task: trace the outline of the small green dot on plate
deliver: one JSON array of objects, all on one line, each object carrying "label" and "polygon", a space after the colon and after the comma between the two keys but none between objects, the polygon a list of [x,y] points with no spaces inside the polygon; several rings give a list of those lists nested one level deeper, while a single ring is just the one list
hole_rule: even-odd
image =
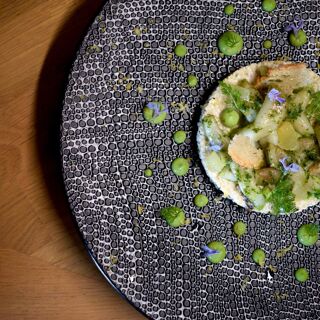
[{"label": "small green dot on plate", "polygon": [[194,203],[197,207],[201,208],[207,205],[208,203],[208,198],[207,196],[202,194],[199,194],[194,197]]},{"label": "small green dot on plate", "polygon": [[272,12],[276,7],[276,1],[274,0],[262,0],[262,9],[267,12]]},{"label": "small green dot on plate", "polygon": [[231,4],[229,4],[225,6],[224,9],[224,13],[229,16],[230,15],[232,15],[233,14],[235,10],[233,5]]},{"label": "small green dot on plate", "polygon": [[233,226],[233,232],[239,237],[243,236],[247,231],[247,227],[246,223],[245,223],[242,221],[237,221]]},{"label": "small green dot on plate", "polygon": [[196,87],[198,84],[198,80],[197,76],[193,75],[189,75],[187,78],[187,82],[190,88],[191,87]]},{"label": "small green dot on plate", "polygon": [[296,270],[295,269],[294,276],[295,274],[295,279],[300,282],[306,282],[309,278],[309,273],[307,269],[305,268],[300,268]]},{"label": "small green dot on plate", "polygon": [[270,40],[265,40],[263,43],[263,47],[266,49],[270,49],[272,46],[272,41]]},{"label": "small green dot on plate", "polygon": [[144,175],[147,177],[151,177],[153,174],[152,170],[149,168],[148,168],[144,170]]},{"label": "small green dot on plate", "polygon": [[173,141],[174,139],[175,143],[180,144],[184,143],[184,142],[186,139],[186,132],[182,130],[178,130],[180,131],[176,131],[173,136]]},{"label": "small green dot on plate", "polygon": [[188,50],[186,46],[182,44],[178,44],[174,49],[174,53],[179,57],[183,57],[187,54]]},{"label": "small green dot on plate", "polygon": [[265,259],[266,257],[265,253],[262,249],[258,248],[253,251],[252,256],[253,261],[261,267],[264,267],[265,263]]}]

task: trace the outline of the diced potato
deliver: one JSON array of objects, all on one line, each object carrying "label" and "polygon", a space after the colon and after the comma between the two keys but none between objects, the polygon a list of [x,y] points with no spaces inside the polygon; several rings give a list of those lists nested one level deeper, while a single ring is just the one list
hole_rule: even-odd
[{"label": "diced potato", "polygon": [[306,186],[307,180],[306,175],[303,169],[300,169],[298,172],[294,173],[291,174],[291,178],[294,184],[293,187],[292,191],[295,196],[295,200],[298,201],[303,200],[307,198],[307,190]]},{"label": "diced potato", "polygon": [[211,171],[217,173],[221,172],[221,171],[226,165],[226,156],[223,152],[219,152],[211,151],[212,152],[208,152],[205,156],[205,161],[207,165],[209,171]]},{"label": "diced potato", "polygon": [[272,144],[269,144],[266,150],[268,162],[270,166],[275,167],[279,167],[280,163],[279,164],[279,160],[283,158],[287,155],[285,151],[280,148],[279,147]]},{"label": "diced potato", "polygon": [[276,184],[279,180],[281,176],[281,171],[275,168],[269,167],[271,168],[264,168],[257,170],[256,175],[256,180],[258,185],[272,184],[272,185]]},{"label": "diced potato", "polygon": [[316,176],[320,176],[320,162],[317,162],[315,163],[309,167],[309,173],[312,175]]},{"label": "diced potato", "polygon": [[287,121],[284,121],[280,126],[277,131],[279,140],[278,144],[282,149],[287,150],[294,151],[292,150],[297,150],[299,146],[298,140],[300,136],[294,129],[291,123]]},{"label": "diced potato", "polygon": [[230,168],[227,167],[227,166],[223,168],[219,175],[220,177],[229,181],[230,181],[234,182],[238,180],[237,179],[236,177],[230,169]]},{"label": "diced potato", "polygon": [[259,128],[255,127],[255,125],[251,124],[245,127],[244,127],[238,131],[238,134],[241,135],[248,137],[253,141],[256,142],[268,136],[273,132],[274,132],[274,128],[267,127]]},{"label": "diced potato", "polygon": [[314,131],[308,119],[305,114],[302,113],[295,121],[294,119],[293,125],[294,129],[299,133],[303,135],[310,135],[314,134]]},{"label": "diced potato", "polygon": [[303,88],[305,89],[300,90],[292,96],[289,98],[291,98],[291,102],[295,104],[296,105],[301,106],[302,110],[304,110],[308,104],[310,100],[310,94],[308,88]]},{"label": "diced potato", "polygon": [[268,136],[264,137],[263,138],[259,140],[260,145],[265,149],[268,145],[270,142],[270,144],[277,145],[278,143],[278,135],[276,130],[273,130]]},{"label": "diced potato", "polygon": [[229,138],[225,136],[223,131],[220,129],[216,119],[214,115],[206,115],[202,120],[202,126],[205,134],[209,141],[212,141],[216,143],[220,142],[225,146],[229,144]]},{"label": "diced potato", "polygon": [[298,139],[299,143],[299,149],[304,151],[305,150],[310,150],[315,148],[315,142],[313,138],[302,137]]},{"label": "diced potato", "polygon": [[271,101],[267,96],[259,112],[258,113],[254,123],[256,127],[261,128],[269,127],[271,129],[275,129],[279,123],[283,120],[286,114],[286,109],[283,107],[278,108],[274,108],[275,104],[275,103]]}]

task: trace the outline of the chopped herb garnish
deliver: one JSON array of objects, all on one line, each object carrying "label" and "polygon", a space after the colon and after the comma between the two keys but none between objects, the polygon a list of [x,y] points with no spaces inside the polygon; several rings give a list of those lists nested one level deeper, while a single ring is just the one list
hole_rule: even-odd
[{"label": "chopped herb garnish", "polygon": [[308,193],[308,197],[313,197],[317,199],[320,199],[320,189],[315,189],[309,192]]},{"label": "chopped herb garnish", "polygon": [[140,205],[137,205],[137,211],[140,216],[142,214],[144,210],[144,206]]},{"label": "chopped herb garnish", "polygon": [[284,257],[287,253],[291,251],[293,247],[292,243],[289,247],[287,247],[277,250],[276,255],[277,258],[281,258]]},{"label": "chopped herb garnish", "polygon": [[294,195],[292,191],[293,187],[293,183],[290,179],[288,175],[284,175],[280,180],[275,187],[271,194],[270,199],[270,203],[272,204],[273,212],[273,213],[277,215],[280,213],[289,213],[296,210],[295,203],[295,199]]},{"label": "chopped herb garnish", "polygon": [[233,85],[226,83],[224,81],[220,81],[219,84],[222,92],[227,98],[227,102],[234,108],[242,112],[246,110],[245,103],[243,99],[241,98],[241,94],[239,90],[234,87]]},{"label": "chopped herb garnish", "polygon": [[306,108],[306,112],[309,117],[312,117],[320,121],[320,91],[317,92],[312,94],[310,103],[308,104]]},{"label": "chopped herb garnish", "polygon": [[290,119],[294,120],[298,118],[302,112],[302,109],[300,105],[290,105],[287,112],[287,118]]}]

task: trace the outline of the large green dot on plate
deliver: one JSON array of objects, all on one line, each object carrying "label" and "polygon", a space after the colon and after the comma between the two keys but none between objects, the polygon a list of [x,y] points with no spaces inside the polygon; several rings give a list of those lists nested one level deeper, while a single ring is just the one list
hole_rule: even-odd
[{"label": "large green dot on plate", "polygon": [[236,32],[232,31],[226,31],[219,37],[218,42],[219,51],[228,56],[239,54],[243,47],[243,40],[240,34]]},{"label": "large green dot on plate", "polygon": [[171,162],[171,168],[174,174],[178,176],[183,176],[188,172],[190,164],[189,165],[189,160],[184,158],[177,158]]},{"label": "large green dot on plate", "polygon": [[211,262],[215,264],[222,262],[225,259],[226,255],[226,250],[225,246],[222,242],[218,241],[213,241],[208,244],[208,248],[219,251],[218,252],[218,253],[208,256],[207,259]]},{"label": "large green dot on plate", "polygon": [[307,246],[311,246],[315,244],[319,238],[319,226],[315,224],[305,224],[301,226],[300,226],[297,232],[297,237],[299,242],[303,245]]}]

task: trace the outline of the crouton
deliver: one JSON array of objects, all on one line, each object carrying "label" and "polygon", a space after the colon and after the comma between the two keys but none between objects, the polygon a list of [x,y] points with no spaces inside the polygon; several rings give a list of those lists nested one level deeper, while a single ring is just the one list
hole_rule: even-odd
[{"label": "crouton", "polygon": [[292,93],[293,89],[306,86],[314,80],[310,77],[310,73],[305,63],[292,63],[290,64],[281,64],[276,67],[267,68],[265,75],[257,77],[255,83],[255,87],[260,90],[264,89],[262,88],[278,87],[279,83],[281,83],[281,93],[285,95],[289,95]]},{"label": "crouton", "polygon": [[254,143],[249,137],[242,135],[235,135],[230,143],[228,148],[228,152],[233,161],[243,167],[247,168],[258,169],[264,166],[264,155],[262,150],[257,148]]}]

